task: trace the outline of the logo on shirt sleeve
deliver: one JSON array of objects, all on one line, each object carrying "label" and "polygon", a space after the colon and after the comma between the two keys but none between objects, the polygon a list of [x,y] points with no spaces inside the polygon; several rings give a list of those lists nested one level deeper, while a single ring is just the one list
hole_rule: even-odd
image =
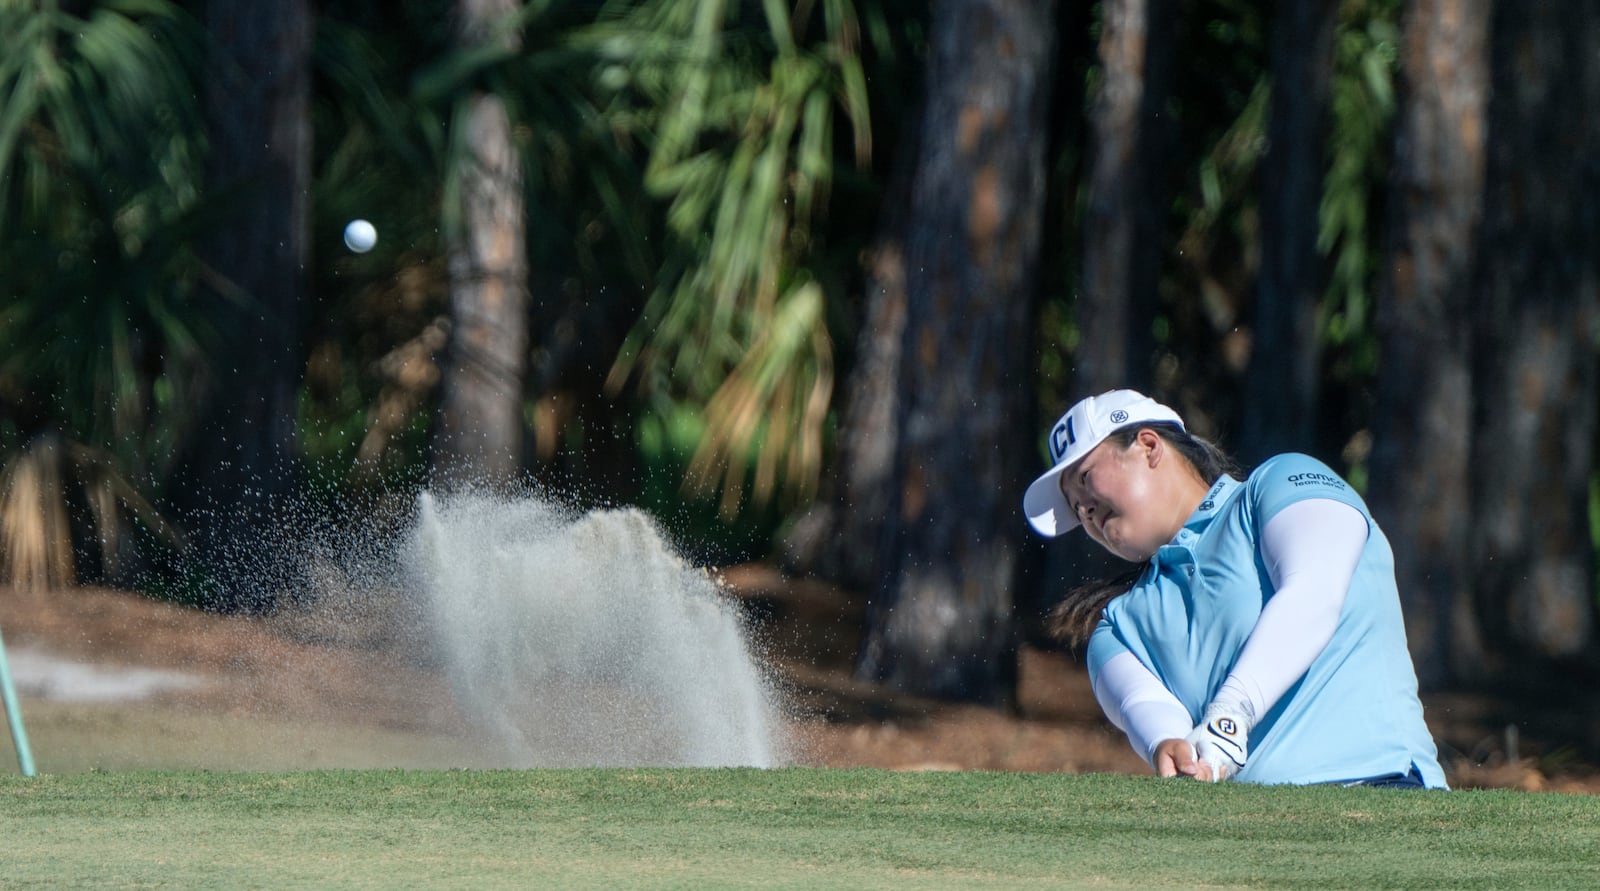
[{"label": "logo on shirt sleeve", "polygon": [[1323,486],[1342,491],[1348,488],[1346,483],[1338,477],[1330,474],[1318,472],[1308,472],[1290,475],[1285,479],[1295,487],[1318,486]]}]

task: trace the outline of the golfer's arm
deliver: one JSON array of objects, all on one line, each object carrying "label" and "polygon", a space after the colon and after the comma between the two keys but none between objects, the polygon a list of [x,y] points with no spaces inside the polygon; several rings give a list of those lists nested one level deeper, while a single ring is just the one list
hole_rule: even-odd
[{"label": "golfer's arm", "polygon": [[1303,675],[1331,640],[1369,532],[1366,518],[1352,506],[1326,499],[1301,501],[1284,508],[1266,524],[1261,537],[1261,553],[1276,591],[1265,605],[1239,657],[1215,700],[1243,707],[1251,720],[1259,720]]},{"label": "golfer's arm", "polygon": [[1135,751],[1153,765],[1154,748],[1164,739],[1185,737],[1193,727],[1193,721],[1188,711],[1132,653],[1122,652],[1111,658],[1091,679],[1096,698],[1109,719],[1126,734]]}]

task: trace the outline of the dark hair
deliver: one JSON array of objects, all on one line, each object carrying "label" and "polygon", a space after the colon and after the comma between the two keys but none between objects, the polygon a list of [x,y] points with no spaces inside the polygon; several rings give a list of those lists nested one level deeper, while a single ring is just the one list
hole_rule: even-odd
[{"label": "dark hair", "polygon": [[[1098,623],[1102,611],[1111,600],[1130,590],[1149,565],[1147,561],[1128,572],[1107,578],[1090,581],[1072,588],[1051,611],[1047,619],[1047,630],[1056,639],[1073,646],[1085,643]],[[1205,484],[1212,485],[1225,474],[1238,478],[1243,475],[1240,466],[1214,443],[1190,433],[1178,425],[1170,422],[1131,424],[1113,431],[1104,441],[1124,449],[1131,445],[1139,430],[1152,430],[1184,457]]]}]

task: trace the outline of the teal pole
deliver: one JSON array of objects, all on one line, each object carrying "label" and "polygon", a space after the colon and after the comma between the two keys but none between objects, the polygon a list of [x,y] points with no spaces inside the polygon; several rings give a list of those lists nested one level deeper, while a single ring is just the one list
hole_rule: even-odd
[{"label": "teal pole", "polygon": [[0,695],[4,700],[4,704],[21,771],[24,776],[36,776],[33,760],[21,714],[20,707],[9,668],[9,664],[4,647],[3,636],[0,636]]}]

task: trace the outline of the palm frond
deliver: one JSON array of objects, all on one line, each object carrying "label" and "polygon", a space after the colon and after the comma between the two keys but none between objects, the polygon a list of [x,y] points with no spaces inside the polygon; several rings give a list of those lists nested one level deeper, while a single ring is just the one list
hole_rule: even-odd
[{"label": "palm frond", "polygon": [[1376,363],[1375,343],[1371,336],[1371,286],[1378,260],[1377,234],[1368,222],[1374,217],[1375,193],[1384,182],[1396,102],[1394,88],[1399,56],[1399,4],[1393,0],[1348,0],[1343,4],[1335,36],[1335,60],[1331,101],[1334,124],[1330,129],[1329,160],[1319,212],[1318,250],[1332,258],[1332,276],[1320,312],[1322,325],[1331,343],[1343,345],[1365,338],[1366,364]]},{"label": "palm frond", "polygon": [[725,513],[739,504],[753,462],[752,496],[761,504],[780,491],[809,498],[820,462],[821,430],[832,388],[831,352],[816,226],[826,215],[835,175],[835,128],[841,121],[853,130],[857,160],[864,163],[870,151],[870,130],[855,11],[846,0],[825,0],[820,17],[808,1],[763,0],[759,17],[741,18],[744,8],[715,0],[660,0],[642,5],[612,39],[628,47],[631,81],[641,92],[638,100],[657,110],[645,123],[639,138],[650,146],[644,186],[666,204],[667,256],[658,280],[607,379],[614,394],[632,380],[645,391],[705,404],[707,431],[690,469],[689,485],[704,488],[719,479]]},{"label": "palm frond", "polygon": [[0,466],[0,575],[14,584],[37,588],[70,584],[78,573],[72,532],[92,530],[100,567],[113,574],[130,522],[176,540],[130,478],[153,479],[171,459],[193,403],[188,390],[203,366],[207,324],[190,299],[197,267],[190,245],[204,227],[202,117],[198,100],[203,41],[201,28],[168,0],[104,0],[85,4],[0,2],[0,307],[0,413],[12,418]]},{"label": "palm frond", "polygon": [[160,0],[108,0],[75,14],[53,4],[6,4],[0,8],[0,162],[0,289],[9,305],[0,316],[0,340],[15,346],[0,358],[0,375],[17,391],[53,394],[44,414],[82,440],[115,446],[132,466],[166,451],[163,443],[150,443],[147,430],[161,438],[181,425],[182,399],[155,400],[152,391],[164,376],[179,398],[204,335],[187,297],[195,266],[188,244],[203,223],[198,214],[204,149],[196,89],[203,40],[200,30],[176,5]]},{"label": "palm frond", "polygon": [[789,490],[793,502],[802,503],[814,495],[820,477],[823,431],[833,386],[832,346],[825,322],[825,298],[819,285],[808,281],[786,294],[769,324],[709,400],[705,409],[707,432],[691,461],[687,483],[696,487],[721,489],[720,513],[729,520],[738,514],[751,453],[756,464],[751,498],[763,504],[782,488]]}]

